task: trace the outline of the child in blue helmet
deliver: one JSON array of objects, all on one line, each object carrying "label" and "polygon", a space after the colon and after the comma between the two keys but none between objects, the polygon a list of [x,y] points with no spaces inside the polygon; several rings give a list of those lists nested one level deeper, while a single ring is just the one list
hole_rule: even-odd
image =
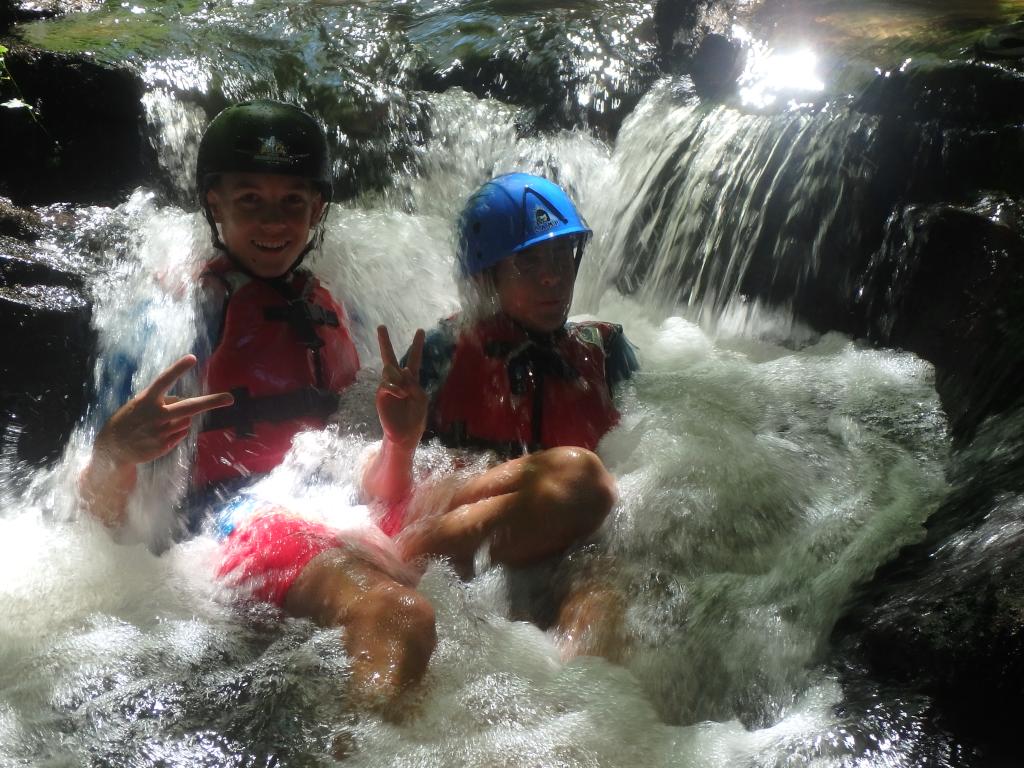
[{"label": "child in blue helmet", "polygon": [[[638,367],[635,355],[620,326],[602,322],[567,323],[578,266],[591,232],[569,197],[555,183],[532,174],[514,173],[493,178],[470,197],[459,219],[458,262],[467,301],[462,314],[443,321],[427,335],[419,380],[429,399],[425,436],[455,448],[482,448],[494,451],[505,461],[478,476],[457,485],[445,513],[412,525],[398,537],[406,557],[443,556],[466,568],[481,545],[487,544],[491,560],[515,566],[529,564],[560,553],[594,533],[604,521],[616,499],[615,482],[594,451],[603,435],[619,421],[612,390]],[[577,620],[564,605],[560,622],[572,624]]]},{"label": "child in blue helmet", "polygon": [[[271,100],[229,106],[212,121],[200,143],[197,171],[201,203],[221,255],[206,264],[199,279],[211,340],[201,366],[207,394],[182,399],[168,394],[177,381],[198,363],[194,354],[181,358],[111,416],[100,430],[79,484],[86,509],[113,529],[125,523],[128,501],[136,485],[137,466],[169,453],[191,431],[193,419],[201,418],[193,474],[196,497],[221,497],[221,578],[249,587],[256,597],[276,604],[290,615],[311,618],[324,626],[342,626],[357,691],[382,702],[423,676],[435,642],[433,609],[401,567],[366,550],[369,541],[235,492],[280,463],[299,430],[323,428],[342,391],[353,381],[360,362],[346,327],[344,310],[300,263],[321,234],[321,223],[333,191],[326,137],[313,117],[294,106]],[[364,476],[364,491],[386,502],[400,498],[409,491],[409,464],[420,432],[425,400],[406,383],[415,383],[423,341],[422,331],[416,335],[408,366],[397,366],[384,330],[380,347],[389,365],[377,401],[385,441]]]}]

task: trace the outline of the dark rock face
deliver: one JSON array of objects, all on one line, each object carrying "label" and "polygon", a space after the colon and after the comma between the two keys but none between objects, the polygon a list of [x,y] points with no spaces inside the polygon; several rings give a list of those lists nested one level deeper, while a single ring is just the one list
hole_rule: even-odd
[{"label": "dark rock face", "polygon": [[1018,402],[1024,390],[1024,240],[1024,212],[1012,198],[984,198],[970,208],[948,205],[910,206],[891,220],[886,240],[870,270],[866,293],[870,298],[871,336],[885,345],[911,349],[935,364],[939,375],[937,385],[955,434],[970,437],[987,415],[1007,411]]},{"label": "dark rock face", "polygon": [[985,417],[1007,410],[1015,402],[1024,379],[1024,354],[1018,353],[1024,322],[1021,299],[1024,286],[1020,265],[1024,254],[1024,216],[1017,201],[1024,192],[1024,178],[1018,171],[1024,161],[1024,78],[1019,73],[984,64],[956,63],[941,67],[917,70],[877,79],[858,101],[856,107],[880,116],[879,130],[892,139],[879,167],[880,175],[896,169],[907,181],[892,188],[898,195],[881,242],[862,274],[858,312],[865,315],[868,336],[881,343],[913,350],[936,365],[939,390],[957,436],[968,440]]},{"label": "dark rock face", "polygon": [[6,65],[23,98],[33,109],[0,109],[0,132],[5,138],[5,158],[0,177],[0,192],[20,204],[44,204],[57,201],[81,203],[110,203],[121,200],[132,189],[155,175],[156,156],[145,134],[145,119],[140,101],[143,90],[141,81],[127,70],[101,66],[85,59],[14,46],[5,57]]},{"label": "dark rock face", "polygon": [[91,303],[84,291],[82,277],[62,267],[43,249],[5,235],[0,235],[0,333],[6,341],[0,388],[0,431],[8,444],[13,443],[19,459],[36,464],[56,459],[84,411],[88,400],[95,340],[91,324]]},{"label": "dark rock face", "polygon": [[[843,253],[842,282],[848,290],[839,303],[849,308],[852,326],[833,326],[889,344],[913,350],[938,366],[940,377],[950,374],[963,379],[976,365],[962,357],[978,343],[983,328],[969,321],[968,305],[976,306],[984,292],[998,292],[1004,300],[1009,286],[995,287],[1006,277],[1019,250],[1017,209],[1010,199],[1024,194],[1024,178],[1016,170],[1024,160],[1024,78],[1019,73],[984,64],[957,62],[890,73],[877,78],[853,104],[855,110],[878,119],[863,147],[872,174],[863,183],[860,211],[861,250]],[[941,288],[936,278],[941,262],[955,277]],[[945,398],[958,425],[964,408]],[[906,284],[903,279],[916,277],[931,284]],[[974,424],[992,411],[975,412]],[[808,286],[807,297],[813,302],[814,286]],[[981,403],[976,400],[965,405],[970,408]]]},{"label": "dark rock face", "polygon": [[[0,129],[18,143],[32,159],[0,173],[0,192],[22,203],[115,201],[135,185],[157,186],[180,204],[180,185],[163,179],[139,99],[146,90],[163,89],[213,115],[226,105],[245,98],[272,97],[297,102],[324,119],[336,159],[336,179],[340,197],[387,188],[415,164],[416,148],[427,139],[430,113],[421,92],[460,87],[522,108],[521,131],[584,128],[610,139],[660,72],[658,39],[667,36],[699,42],[711,28],[727,30],[728,5],[720,0],[655,4],[618,0],[595,5],[537,3],[423,8],[398,1],[366,4],[319,4],[266,9],[254,25],[254,13],[244,8],[220,8],[215,31],[207,29],[206,10],[174,7],[148,9],[145,22],[113,7],[100,6],[79,29],[65,18],[52,43],[82,52],[67,56],[18,47],[7,56],[10,68],[37,119],[27,110],[6,110],[0,118]],[[142,48],[137,54],[115,38],[96,33],[99,21],[131,28]],[[44,9],[47,14],[75,11],[75,3],[54,0]],[[716,56],[706,60],[707,82],[722,76]],[[44,29],[35,29],[33,39],[48,40]],[[62,196],[48,189],[61,178]],[[199,84],[195,71],[212,75]],[[122,62],[115,68],[98,62]],[[145,69],[146,86],[137,74]]]},{"label": "dark rock face", "polygon": [[73,11],[90,10],[90,0],[36,0],[1,0],[0,5],[0,35],[6,34],[13,24],[20,22],[49,18]]},{"label": "dark rock face", "polygon": [[142,82],[129,70],[99,65],[82,57],[65,56],[14,45],[5,57],[5,64],[16,85],[8,83],[4,98],[22,97],[32,108],[0,109],[0,134],[4,135],[5,157],[0,167],[0,190],[14,199],[0,198],[0,331],[6,339],[4,368],[0,386],[0,434],[17,459],[34,465],[56,459],[88,404],[95,345],[91,302],[85,290],[85,278],[46,243],[47,226],[38,214],[19,205],[61,202],[112,204],[155,175],[156,156],[145,134],[146,125],[140,101]]},{"label": "dark rock face", "polygon": [[902,118],[917,121],[939,120],[947,126],[958,126],[963,128],[1002,125],[1018,121],[1024,109],[1019,100],[1024,93],[1024,82],[1018,72],[990,64],[960,61],[934,66],[924,66],[888,73],[875,79],[856,101],[855,108],[863,112],[891,118]]},{"label": "dark rock face", "polygon": [[43,17],[43,13],[25,5],[17,0],[0,0],[0,35],[4,35],[8,33],[12,25],[18,22]]},{"label": "dark rock face", "polygon": [[689,70],[698,94],[703,98],[718,99],[728,95],[736,89],[737,82],[743,71],[746,60],[746,51],[740,43],[722,34],[712,33],[705,36],[696,49],[690,63]]},{"label": "dark rock face", "polygon": [[[735,3],[730,0],[658,0],[654,13],[654,18],[660,63],[663,70],[672,73],[690,72],[702,43],[710,36],[727,39],[734,18]],[[711,50],[705,50],[705,61],[697,67],[711,76],[709,66],[715,60],[714,69],[719,69],[719,55]],[[722,62],[722,69],[732,65]]]},{"label": "dark rock face", "polygon": [[904,551],[866,586],[837,627],[833,638],[851,696],[880,682],[904,696],[927,695],[932,700],[936,727],[953,731],[976,750],[980,765],[1012,765],[1020,761],[1015,736],[1024,708],[1018,695],[1024,683],[1024,444],[1024,215],[1020,202],[1022,192],[1024,79],[1016,72],[984,64],[957,63],[936,69],[903,73],[876,82],[860,99],[857,106],[881,117],[880,127],[906,137],[902,145],[913,153],[907,181],[884,230],[884,238],[864,272],[860,309],[868,325],[867,335],[880,343],[910,349],[936,364],[937,385],[957,441],[948,476],[952,490],[928,522],[925,541]]},{"label": "dark rock face", "polygon": [[0,197],[0,235],[6,236],[27,242],[31,242],[38,239],[41,235],[43,230],[43,224],[41,218],[34,212],[14,206],[9,199]]}]

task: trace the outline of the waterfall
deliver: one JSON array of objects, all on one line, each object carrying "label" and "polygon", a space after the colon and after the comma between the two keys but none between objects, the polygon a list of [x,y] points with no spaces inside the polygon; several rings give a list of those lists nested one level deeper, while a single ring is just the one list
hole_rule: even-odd
[{"label": "waterfall", "polygon": [[715,315],[739,298],[765,298],[782,305],[798,295],[810,279],[845,262],[844,251],[860,252],[865,234],[861,225],[864,191],[874,173],[874,157],[864,149],[870,144],[878,119],[838,105],[765,114],[744,112],[727,105],[707,106],[688,96],[674,94],[672,81],[664,81],[646,97],[622,128],[613,158],[614,168],[606,179],[618,192],[605,198],[599,216],[616,224],[601,239],[606,280],[663,308],[681,302]]}]

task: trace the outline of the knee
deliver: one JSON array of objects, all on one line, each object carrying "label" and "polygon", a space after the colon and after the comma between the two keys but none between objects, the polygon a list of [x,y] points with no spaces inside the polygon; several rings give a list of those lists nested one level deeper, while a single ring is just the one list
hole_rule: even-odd
[{"label": "knee", "polygon": [[393,603],[394,620],[399,637],[403,638],[405,646],[419,655],[424,669],[436,646],[436,619],[433,606],[425,596],[411,589],[404,589],[403,594]]},{"label": "knee", "polygon": [[400,659],[396,659],[403,685],[416,682],[423,674],[436,645],[436,628],[434,608],[428,599],[417,591],[395,583],[376,585],[369,590],[352,613],[359,630],[376,635],[379,643],[392,649]]},{"label": "knee", "polygon": [[435,634],[435,616],[433,607],[427,598],[415,590],[396,583],[377,584],[369,589],[354,612],[362,623],[371,622],[378,633],[385,633],[392,638],[427,639],[432,651]]},{"label": "knee", "polygon": [[598,456],[591,451],[576,447],[560,447],[546,451],[544,457],[545,485],[560,504],[573,507],[588,521],[592,530],[596,530],[603,522],[617,501],[616,483]]}]

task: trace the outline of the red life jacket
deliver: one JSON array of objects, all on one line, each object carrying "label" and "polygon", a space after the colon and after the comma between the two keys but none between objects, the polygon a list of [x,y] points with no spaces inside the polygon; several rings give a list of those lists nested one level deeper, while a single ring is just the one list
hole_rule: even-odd
[{"label": "red life jacket", "polygon": [[544,339],[531,334],[501,314],[460,333],[456,339],[449,372],[432,397],[428,425],[429,433],[440,437],[447,445],[492,447],[509,456],[557,446],[577,446],[593,450],[603,435],[618,423],[619,415],[613,404],[605,372],[606,344],[611,335],[622,331],[611,323],[592,322],[568,325]]},{"label": "red life jacket", "polygon": [[338,394],[354,381],[359,365],[357,352],[346,327],[344,310],[309,272],[298,270],[274,281],[244,274],[226,256],[209,263],[199,279],[219,281],[227,292],[221,334],[204,369],[206,392],[231,392],[236,398],[233,406],[208,412],[198,439],[195,480],[198,487],[236,477],[268,472],[279,464],[290,447],[294,435],[304,429],[323,429],[327,417],[337,408]]}]

